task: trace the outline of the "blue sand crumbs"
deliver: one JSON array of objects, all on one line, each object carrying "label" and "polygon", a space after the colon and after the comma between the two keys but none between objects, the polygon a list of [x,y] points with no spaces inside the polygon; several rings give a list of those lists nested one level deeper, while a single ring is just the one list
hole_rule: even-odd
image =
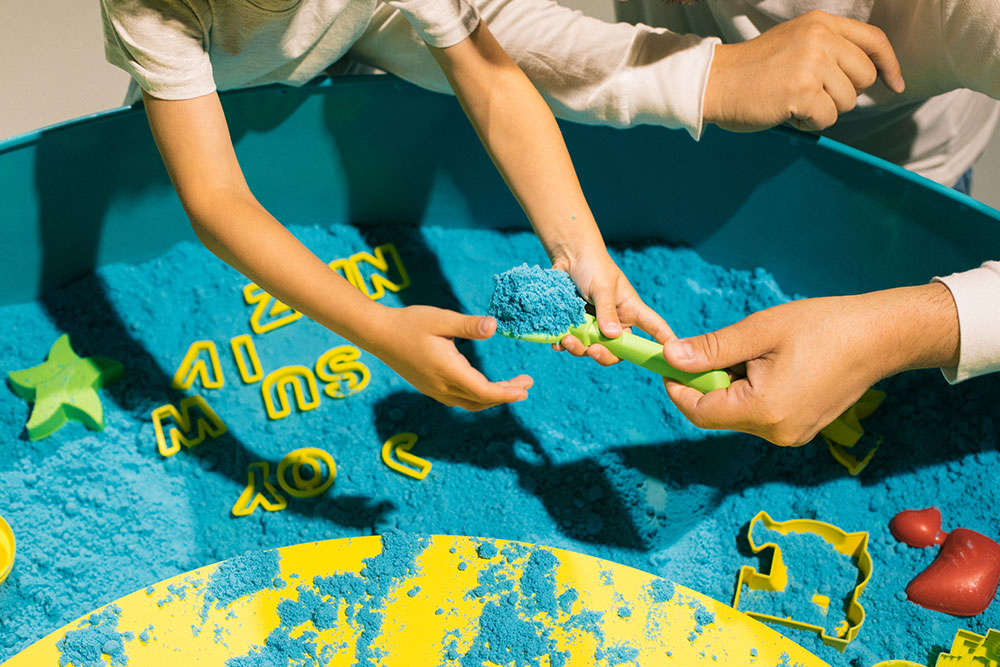
[{"label": "blue sand crumbs", "polygon": [[109,605],[102,610],[92,614],[81,623],[77,629],[68,631],[63,638],[58,641],[57,648],[60,652],[59,665],[63,666],[71,664],[75,667],[104,667],[108,664],[103,657],[108,657],[113,667],[128,665],[128,658],[124,650],[124,643],[133,639],[132,633],[118,633],[117,627],[121,609],[115,605]]},{"label": "blue sand crumbs", "polygon": [[[420,395],[378,360],[362,354],[372,380],[362,392],[274,422],[264,416],[259,384],[243,385],[228,349],[230,337],[247,332],[251,308],[241,300],[245,280],[196,244],[180,244],[146,264],[109,266],[34,303],[0,307],[0,372],[37,365],[59,334],[69,333],[79,355],[117,358],[131,370],[124,380],[102,392],[107,428],[94,433],[73,422],[41,443],[20,439],[31,406],[4,389],[0,397],[0,512],[18,535],[18,560],[0,591],[0,661],[91,610],[152,583],[247,551],[317,540],[399,530],[524,540],[582,552],[649,571],[729,603],[739,568],[753,559],[736,537],[759,509],[781,518],[817,518],[850,531],[868,530],[876,575],[860,599],[868,614],[860,633],[843,654],[822,644],[815,634],[782,630],[835,667],[867,667],[890,657],[926,663],[935,646],[948,646],[958,627],[981,633],[1000,624],[1000,603],[972,619],[958,619],[921,608],[897,596],[939,551],[900,546],[888,531],[888,521],[898,510],[939,505],[947,527],[962,526],[996,537],[1000,487],[997,481],[1000,376],[981,377],[950,387],[935,370],[910,373],[880,384],[889,398],[865,423],[866,433],[885,441],[861,477],[852,477],[818,444],[787,450],[744,435],[699,431],[682,418],[667,400],[658,377],[628,364],[607,369],[539,345],[520,345],[500,337],[458,345],[490,379],[506,379],[530,369],[535,382],[527,401],[478,413],[447,409]],[[491,275],[522,263],[545,263],[544,253],[531,233],[425,228],[294,227],[294,233],[328,261],[395,242],[413,285],[380,301],[385,305],[428,304],[480,314],[492,295]],[[641,296],[682,336],[715,329],[789,298],[766,271],[729,270],[707,263],[691,250],[650,243],[610,251]],[[181,398],[168,385],[189,344],[211,339],[219,348],[226,385],[200,392],[228,425],[230,433],[165,459],[157,454],[150,410]],[[320,499],[289,498],[285,511],[232,518],[230,510],[246,484],[248,463],[267,460],[272,470],[300,442],[329,450],[339,467],[335,485]],[[265,370],[306,364],[344,341],[306,318],[254,338]],[[420,483],[394,473],[381,462],[377,450],[388,437],[405,430],[419,434],[418,455],[434,462],[434,472]],[[559,590],[556,606],[581,627],[601,616]],[[318,629],[337,622],[329,604],[315,605],[299,594]],[[365,581],[329,583],[345,595],[364,594]],[[586,410],[599,390],[601,410]],[[363,612],[353,623],[377,621]],[[649,593],[671,600],[674,590]]]},{"label": "blue sand crumbs", "polygon": [[585,302],[579,295],[573,282],[566,272],[523,264],[493,276],[494,288],[489,304],[488,313],[497,320],[498,330],[506,335],[519,336],[536,334],[547,335],[561,335],[567,333],[570,328],[585,321]]},{"label": "blue sand crumbs", "polygon": [[557,603],[560,611],[568,614],[571,611],[573,604],[579,596],[579,594],[577,590],[573,588],[569,588],[557,598]]},{"label": "blue sand crumbs", "polygon": [[[352,651],[358,664],[373,664],[382,657],[380,650],[371,645],[380,633],[384,619],[381,609],[391,593],[401,588],[408,578],[418,573],[416,560],[426,547],[427,538],[391,530],[381,537],[382,550],[378,555],[364,560],[364,566],[359,574],[340,573],[327,577],[315,577],[311,588],[307,585],[299,586],[297,598],[283,601],[277,609],[281,624],[271,632],[262,646],[257,646],[247,655],[227,660],[226,667],[264,667],[293,664],[327,664],[339,651]],[[360,628],[360,634],[354,646],[333,646],[318,643],[318,633],[307,630],[299,633],[298,627],[311,620],[319,631],[336,625],[339,609],[344,609],[347,621]],[[420,588],[410,588],[408,595],[412,598]]]},{"label": "blue sand crumbs", "polygon": [[567,631],[575,628],[591,635],[596,641],[594,660],[607,660],[613,665],[629,661],[639,654],[636,648],[623,644],[606,648],[602,629],[603,613],[582,609],[571,615],[570,608],[577,592],[571,588],[558,592],[554,574],[560,562],[555,555],[544,549],[527,550],[518,544],[509,544],[500,552],[503,558],[493,562],[478,575],[478,586],[467,595],[484,602],[473,644],[465,654],[460,656],[454,644],[445,647],[441,657],[447,660],[458,659],[461,667],[479,667],[484,664],[509,665],[513,667],[537,667],[547,657],[553,667],[560,667],[568,663],[570,653],[558,650],[552,627]]},{"label": "blue sand crumbs", "polygon": [[651,599],[657,603],[663,603],[671,601],[675,594],[675,589],[672,582],[663,580],[653,580],[650,585],[648,592]]},{"label": "blue sand crumbs", "polygon": [[206,605],[213,603],[218,608],[226,608],[235,601],[267,588],[279,588],[283,585],[279,577],[280,553],[275,550],[248,553],[222,563],[214,573],[209,581],[205,599]]},{"label": "blue sand crumbs", "polygon": [[496,556],[498,552],[495,546],[492,542],[484,542],[477,546],[477,554],[482,559],[491,559]]},{"label": "blue sand crumbs", "polygon": [[[836,636],[836,627],[847,620],[847,609],[852,595],[861,578],[854,557],[839,552],[819,535],[811,533],[791,533],[784,535],[756,523],[753,537],[755,544],[774,543],[781,549],[782,559],[787,568],[788,581],[784,591],[779,592],[745,588],[741,593],[739,610],[752,611],[822,627],[831,636]],[[814,594],[824,595],[831,600],[826,611],[812,601]],[[865,599],[863,594],[859,601],[864,605]]]},{"label": "blue sand crumbs", "polygon": [[606,660],[610,666],[619,665],[631,662],[635,662],[639,655],[639,649],[625,645],[619,645],[603,650],[599,649],[595,657],[599,660]]},{"label": "blue sand crumbs", "polygon": [[714,614],[706,609],[698,600],[691,598],[687,600],[687,605],[694,611],[695,627],[695,632],[701,634],[706,626],[713,624],[715,620]]}]

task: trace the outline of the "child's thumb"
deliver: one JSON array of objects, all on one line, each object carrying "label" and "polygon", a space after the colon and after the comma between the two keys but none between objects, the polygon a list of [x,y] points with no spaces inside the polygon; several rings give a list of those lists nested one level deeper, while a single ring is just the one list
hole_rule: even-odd
[{"label": "child's thumb", "polygon": [[449,335],[457,338],[481,340],[491,337],[496,332],[496,321],[493,317],[460,315],[456,313],[449,327]]}]

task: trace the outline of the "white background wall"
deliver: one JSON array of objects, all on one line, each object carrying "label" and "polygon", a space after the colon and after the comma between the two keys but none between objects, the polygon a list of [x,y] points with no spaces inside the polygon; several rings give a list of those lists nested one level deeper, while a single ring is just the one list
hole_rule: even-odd
[{"label": "white background wall", "polygon": [[[127,74],[105,63],[98,2],[94,0],[40,0],[33,2],[0,1],[0,137],[6,137],[57,122],[120,105],[127,83]],[[996,136],[976,167],[972,195],[1000,209],[1000,136]],[[613,0],[562,0],[566,4],[606,20],[613,20]]]}]

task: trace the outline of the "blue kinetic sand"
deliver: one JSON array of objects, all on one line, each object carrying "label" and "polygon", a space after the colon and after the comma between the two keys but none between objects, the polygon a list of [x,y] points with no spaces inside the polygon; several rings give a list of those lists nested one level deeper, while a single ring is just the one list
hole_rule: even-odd
[{"label": "blue kinetic sand", "polygon": [[[255,549],[398,529],[420,533],[480,535],[542,543],[598,556],[659,574],[721,600],[731,600],[739,566],[757,563],[739,537],[742,528],[761,508],[780,518],[818,518],[850,531],[869,530],[876,574],[862,598],[868,616],[858,638],[841,655],[806,633],[793,637],[836,667],[868,666],[884,658],[924,659],[935,645],[946,645],[960,626],[979,632],[1000,625],[1000,604],[978,617],[961,620],[919,608],[901,595],[907,583],[933,560],[936,550],[904,547],[889,534],[888,519],[900,509],[938,504],[950,524],[997,535],[997,376],[949,387],[937,371],[911,373],[881,384],[890,397],[866,423],[866,432],[885,441],[864,475],[852,477],[819,445],[780,449],[750,436],[700,431],[683,419],[666,399],[660,379],[630,364],[606,368],[542,346],[513,345],[499,336],[458,346],[490,379],[506,379],[530,367],[536,382],[527,401],[478,413],[447,408],[419,394],[374,357],[361,355],[372,376],[367,388],[339,400],[324,396],[318,409],[267,420],[258,383],[242,384],[228,340],[246,331],[253,308],[242,301],[245,279],[194,243],[181,243],[146,264],[113,264],[38,301],[0,308],[0,371],[39,364],[53,339],[69,332],[80,355],[119,358],[130,370],[122,381],[104,390],[106,429],[98,434],[72,422],[41,443],[20,439],[31,406],[6,389],[0,395],[0,509],[18,536],[18,561],[0,591],[0,660],[97,606],[178,573]],[[494,291],[490,276],[520,264],[546,261],[532,233],[464,229],[332,226],[291,228],[319,256],[331,260],[392,242],[414,283],[380,302],[395,307],[417,302],[481,314]],[[683,336],[714,329],[789,298],[768,272],[731,270],[707,263],[691,250],[651,242],[637,247],[612,247],[612,255],[643,297]],[[216,341],[226,382],[222,389],[199,391],[229,427],[229,433],[163,459],[158,452],[149,412],[184,395],[169,388],[174,371],[195,339]],[[331,453],[339,471],[333,487],[317,499],[288,498],[288,509],[236,518],[229,513],[246,484],[248,464],[267,460],[272,472],[289,450],[316,446]],[[265,371],[312,361],[344,340],[303,319],[253,339]],[[401,431],[419,434],[414,452],[434,464],[423,482],[400,476],[381,462],[381,443]],[[256,555],[237,562],[251,588],[271,586],[267,557]],[[328,623],[312,601],[299,599],[304,608],[284,608],[282,617],[288,626],[307,613]],[[218,582],[220,603],[241,593]],[[601,410],[585,409],[595,389],[601,392]],[[545,598],[543,576],[538,589],[547,606],[573,602]],[[665,600],[675,593],[666,589],[649,592]],[[473,259],[467,248],[490,248]]]},{"label": "blue kinetic sand", "polygon": [[489,302],[488,313],[497,320],[497,330],[503,334],[514,337],[539,334],[549,336],[557,336],[568,332],[571,327],[585,322],[585,301],[581,298],[568,274],[561,271],[523,264],[493,276],[494,289]]},{"label": "blue kinetic sand", "polygon": [[[859,571],[855,560],[850,556],[839,552],[819,535],[812,533],[791,533],[784,535],[756,523],[753,539],[756,544],[775,543],[781,551],[788,574],[788,581],[783,592],[746,588],[742,591],[739,606],[740,611],[752,611],[822,627],[831,638],[838,636],[836,630],[841,623],[848,623],[846,611],[852,594],[859,582]],[[824,607],[814,602],[813,596],[817,594],[826,597],[828,604]],[[864,607],[865,595],[859,601]]]}]

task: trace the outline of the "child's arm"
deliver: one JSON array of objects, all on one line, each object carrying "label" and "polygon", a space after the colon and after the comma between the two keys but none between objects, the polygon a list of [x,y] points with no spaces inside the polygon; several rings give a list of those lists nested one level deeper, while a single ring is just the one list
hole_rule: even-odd
[{"label": "child's arm", "polygon": [[523,375],[505,382],[492,383],[470,365],[454,346],[453,338],[487,338],[496,330],[491,318],[465,316],[451,311],[419,306],[394,309],[373,302],[337,274],[296,239],[257,202],[246,183],[232,145],[224,113],[215,92],[195,99],[168,101],[144,95],[146,111],[153,134],[169,174],[196,233],[209,249],[279,299],[382,359],[419,390],[444,403],[474,410],[526,398],[532,379]]},{"label": "child's arm", "polygon": [[[430,47],[491,157],[526,213],[555,267],[568,272],[585,298],[593,302],[602,331],[611,338],[621,333],[621,323],[639,326],[662,341],[674,337],[666,323],[640,299],[608,254],[604,242],[578,182],[572,162],[552,113],[530,81],[504,51],[484,24],[480,25],[466,40],[444,49]],[[566,337],[564,346],[576,355],[587,353],[602,363],[612,363],[618,359],[602,346],[592,346],[588,351],[574,337]]]}]

